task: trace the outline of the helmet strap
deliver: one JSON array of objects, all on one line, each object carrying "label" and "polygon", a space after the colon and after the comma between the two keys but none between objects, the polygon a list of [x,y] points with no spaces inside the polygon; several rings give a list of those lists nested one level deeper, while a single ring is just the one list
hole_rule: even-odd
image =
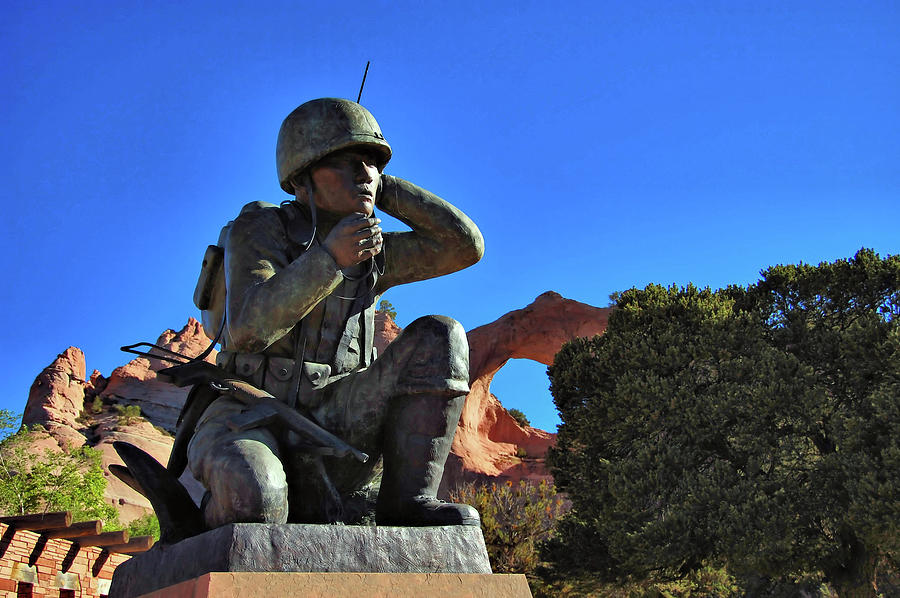
[{"label": "helmet strap", "polygon": [[308,202],[311,214],[312,232],[309,240],[304,245],[305,250],[308,250],[311,246],[316,237],[317,231],[317,215],[313,189],[312,187],[311,178],[308,173],[303,175],[303,183],[306,189]]},{"label": "helmet strap", "polygon": [[[308,240],[302,243],[304,252],[309,250],[316,237],[317,231],[317,214],[312,185],[308,172],[302,175],[302,180],[297,180],[298,177],[291,180],[296,194],[297,189],[302,185],[306,193],[308,206],[310,211],[312,230],[311,234]],[[301,206],[301,202],[295,196],[295,200],[287,200],[281,204],[283,205],[294,202]]]},{"label": "helmet strap", "polygon": [[[309,205],[312,228],[312,233],[308,241],[303,243],[304,251],[308,251],[316,237],[317,231],[317,214],[311,178],[308,173],[303,173],[302,179],[299,183],[303,185],[306,192],[308,207]],[[363,276],[355,277],[345,274],[342,270],[341,274],[344,278],[351,281],[357,281],[367,279],[371,276],[376,266],[374,257],[368,259],[369,263],[366,273]],[[352,297],[348,297],[340,295],[334,294],[335,297],[344,300],[356,300],[361,298],[371,292],[374,288],[376,278],[372,277],[370,285],[363,285],[362,293]],[[299,182],[294,181],[295,190]],[[384,274],[381,270],[380,274]]]}]

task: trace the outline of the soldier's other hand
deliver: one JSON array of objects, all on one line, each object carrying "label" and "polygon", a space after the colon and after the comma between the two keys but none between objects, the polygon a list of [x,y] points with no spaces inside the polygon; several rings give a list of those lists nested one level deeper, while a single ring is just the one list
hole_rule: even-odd
[{"label": "soldier's other hand", "polygon": [[335,225],[326,238],[323,245],[338,265],[342,269],[358,264],[381,252],[383,243],[382,230],[379,225],[381,221],[378,217],[368,217],[360,213],[354,213],[343,218]]}]

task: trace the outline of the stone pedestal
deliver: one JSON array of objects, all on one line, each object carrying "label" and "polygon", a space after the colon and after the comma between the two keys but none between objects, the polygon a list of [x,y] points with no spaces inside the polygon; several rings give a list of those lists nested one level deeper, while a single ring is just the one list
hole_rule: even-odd
[{"label": "stone pedestal", "polygon": [[[329,573],[466,574],[485,579],[493,578],[481,530],[478,526],[410,527],[312,525],[230,524],[169,546],[158,545],[120,565],[114,573],[109,598],[132,598],[192,580],[196,583],[208,573],[224,572],[239,573]],[[395,575],[391,578],[403,579],[405,575]]]},{"label": "stone pedestal", "polygon": [[381,573],[209,573],[197,578],[146,594],[140,598],[234,598],[252,596],[264,596],[271,598],[301,596],[305,598],[349,598],[353,597],[386,598],[532,598],[525,575],[410,573],[401,574]]}]

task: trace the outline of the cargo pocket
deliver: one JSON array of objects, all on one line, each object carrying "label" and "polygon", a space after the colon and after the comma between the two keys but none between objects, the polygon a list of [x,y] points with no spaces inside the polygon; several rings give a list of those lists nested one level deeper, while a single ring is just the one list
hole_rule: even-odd
[{"label": "cargo pocket", "polygon": [[242,379],[248,382],[257,388],[262,388],[265,370],[262,366],[266,359],[266,356],[262,354],[237,354],[235,358],[235,374]]},{"label": "cargo pocket", "polygon": [[282,401],[288,402],[288,396],[292,389],[292,376],[295,362],[293,359],[281,357],[270,357],[268,360],[264,389],[277,398]]},{"label": "cargo pocket", "polygon": [[230,374],[234,373],[235,364],[234,364],[237,353],[229,351],[219,351],[216,356],[216,365]]}]

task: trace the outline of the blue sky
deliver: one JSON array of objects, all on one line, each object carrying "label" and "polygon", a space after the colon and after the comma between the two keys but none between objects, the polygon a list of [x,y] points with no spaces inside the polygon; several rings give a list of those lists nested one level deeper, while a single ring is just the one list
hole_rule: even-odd
[{"label": "blue sky", "polygon": [[[117,347],[180,328],[195,311],[191,297],[203,251],[245,202],[283,200],[273,166],[275,138],[282,118],[303,101],[322,96],[356,97],[366,60],[372,61],[362,100],[378,119],[395,152],[386,172],[414,181],[453,202],[473,218],[487,239],[484,261],[455,275],[389,291],[401,325],[430,312],[454,316],[470,329],[524,306],[546,289],[594,305],[607,305],[610,292],[654,282],[719,286],[751,283],[766,265],[847,258],[864,245],[886,255],[900,252],[897,224],[900,218],[900,5],[893,2],[457,2],[219,2],[5,2],[0,9],[0,202],[0,265],[6,279],[0,297],[2,378],[0,407],[21,410],[35,375],[70,344],[85,350],[88,368],[107,373],[128,359]],[[494,390],[507,407],[519,407],[538,427],[556,428],[544,365],[513,361],[495,379]]]}]

